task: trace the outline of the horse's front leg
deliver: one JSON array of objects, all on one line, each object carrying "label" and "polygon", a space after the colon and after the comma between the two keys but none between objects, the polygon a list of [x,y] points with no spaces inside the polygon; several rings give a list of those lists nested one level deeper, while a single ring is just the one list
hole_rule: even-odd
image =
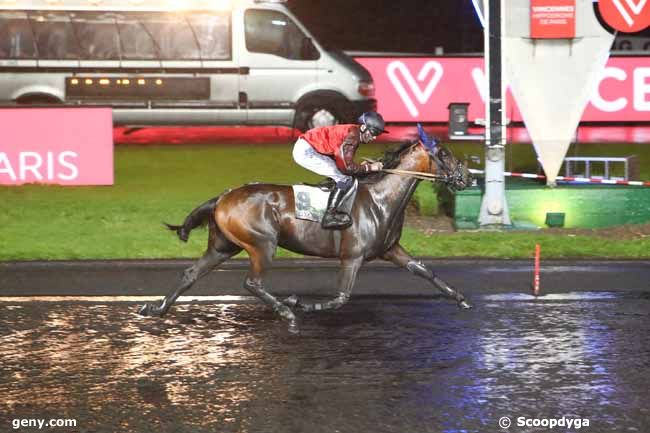
[{"label": "horse's front leg", "polygon": [[363,263],[363,256],[351,259],[341,259],[341,268],[339,271],[339,292],[338,296],[328,301],[321,303],[306,303],[300,302],[296,296],[294,295],[284,300],[284,303],[291,306],[295,306],[305,312],[338,309],[348,302],[350,294],[356,280],[358,271]]},{"label": "horse's front leg", "polygon": [[453,288],[422,263],[414,259],[411,255],[406,252],[400,243],[396,244],[382,256],[382,258],[410,271],[413,274],[426,279],[439,289],[444,294],[457,301],[459,307],[466,309],[472,308],[471,304],[467,301],[464,295],[459,291]]}]

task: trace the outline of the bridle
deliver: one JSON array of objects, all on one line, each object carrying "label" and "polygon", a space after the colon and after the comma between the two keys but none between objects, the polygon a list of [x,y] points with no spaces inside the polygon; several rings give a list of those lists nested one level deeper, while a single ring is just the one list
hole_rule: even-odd
[{"label": "bridle", "polygon": [[[438,180],[451,190],[455,191],[467,183],[464,174],[466,170],[465,166],[459,161],[453,166],[448,165],[444,159],[444,154],[451,156],[451,152],[442,146],[435,137],[429,136],[424,130],[421,124],[418,123],[417,126],[420,143],[423,145],[429,156],[429,173],[431,173],[432,164],[435,163]],[[442,151],[443,155],[440,155]]]},{"label": "bridle", "polygon": [[[458,190],[458,186],[466,184],[463,173],[466,169],[460,161],[452,167],[448,166],[439,155],[440,147],[436,145],[431,148],[427,146],[422,142],[413,144],[422,144],[427,153],[429,166],[427,172],[412,171],[399,169],[382,169],[382,171],[389,173],[417,178],[417,179],[435,182],[440,182],[453,191]],[[436,166],[435,174],[431,174],[434,163]],[[365,158],[369,162],[378,162],[371,159]]]},{"label": "bridle", "polygon": [[425,145],[429,159],[429,166],[428,173],[431,173],[434,162],[436,166],[436,179],[454,192],[457,188],[457,186],[465,183],[464,175],[465,167],[459,160],[455,165],[451,166],[445,162],[440,154],[441,152],[446,153],[449,151],[443,149],[438,143],[431,149]]},{"label": "bridle", "polygon": [[[452,165],[447,164],[443,154],[453,155],[449,151],[440,144],[437,139],[426,134],[421,124],[417,124],[419,140],[413,143],[413,146],[418,145],[422,145],[427,153],[429,166],[427,172],[420,172],[397,169],[382,169],[382,171],[389,173],[413,177],[423,180],[440,182],[453,192],[467,187],[468,179],[465,178],[466,167],[459,161]],[[432,174],[433,163],[436,165],[435,174]],[[377,162],[372,160],[366,159],[370,162]]]}]

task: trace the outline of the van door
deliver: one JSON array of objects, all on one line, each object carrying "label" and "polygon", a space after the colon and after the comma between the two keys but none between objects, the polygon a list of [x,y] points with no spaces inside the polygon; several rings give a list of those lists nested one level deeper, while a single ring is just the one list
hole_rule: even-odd
[{"label": "van door", "polygon": [[281,11],[269,9],[247,9],[244,13],[244,32],[245,36],[243,56],[241,65],[249,68],[249,74],[242,77],[241,87],[242,97],[246,99],[248,110],[248,123],[262,125],[283,125],[292,126],[297,101],[306,91],[317,89],[317,60],[320,55],[313,47],[309,38],[290,16]]}]

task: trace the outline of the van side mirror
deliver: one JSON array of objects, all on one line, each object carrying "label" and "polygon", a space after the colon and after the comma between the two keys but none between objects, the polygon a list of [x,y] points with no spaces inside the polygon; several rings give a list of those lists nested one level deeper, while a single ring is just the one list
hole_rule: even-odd
[{"label": "van side mirror", "polygon": [[320,58],[320,53],[314,44],[311,38],[305,36],[302,41],[301,50],[301,60],[316,60]]}]

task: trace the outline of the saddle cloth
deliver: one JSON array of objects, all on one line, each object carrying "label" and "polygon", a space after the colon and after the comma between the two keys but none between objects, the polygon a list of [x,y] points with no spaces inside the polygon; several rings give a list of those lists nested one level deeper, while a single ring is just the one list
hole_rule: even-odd
[{"label": "saddle cloth", "polygon": [[[320,222],[322,219],[326,210],[328,200],[331,190],[319,187],[301,184],[293,185],[296,218],[311,221]],[[351,211],[358,188],[358,181],[355,179],[352,186],[345,195],[338,209],[349,214]]]}]

